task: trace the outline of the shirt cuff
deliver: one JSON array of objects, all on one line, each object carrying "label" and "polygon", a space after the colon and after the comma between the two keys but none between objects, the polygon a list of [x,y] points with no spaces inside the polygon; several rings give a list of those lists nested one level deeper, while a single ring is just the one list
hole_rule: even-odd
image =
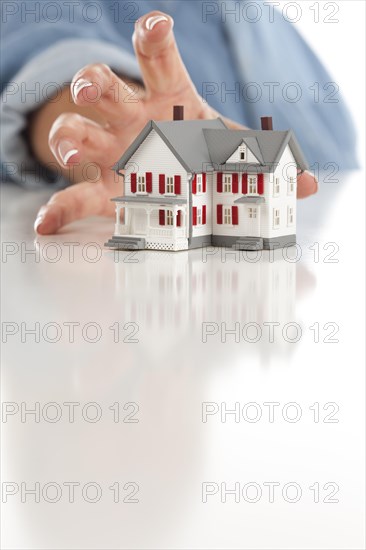
[{"label": "shirt cuff", "polygon": [[25,133],[27,126],[27,116],[47,101],[63,87],[69,85],[75,73],[85,65],[98,62],[107,64],[114,70],[135,79],[141,78],[137,62],[132,54],[111,44],[99,40],[81,39],[66,39],[58,42],[35,57],[22,68],[7,85],[1,95],[0,113],[2,122],[1,128],[0,152],[2,181],[13,181],[29,188],[37,188],[50,184],[58,188],[65,186],[69,183],[61,174],[56,161],[53,167],[44,167],[31,155]]}]

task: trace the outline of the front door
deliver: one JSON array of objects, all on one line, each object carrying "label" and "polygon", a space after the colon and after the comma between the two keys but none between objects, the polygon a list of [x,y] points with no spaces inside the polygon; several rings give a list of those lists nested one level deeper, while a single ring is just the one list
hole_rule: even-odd
[{"label": "front door", "polygon": [[136,235],[146,235],[147,227],[147,213],[145,209],[141,208],[135,208],[131,210],[131,234]]},{"label": "front door", "polygon": [[255,204],[246,207],[246,236],[260,237],[260,207]]}]

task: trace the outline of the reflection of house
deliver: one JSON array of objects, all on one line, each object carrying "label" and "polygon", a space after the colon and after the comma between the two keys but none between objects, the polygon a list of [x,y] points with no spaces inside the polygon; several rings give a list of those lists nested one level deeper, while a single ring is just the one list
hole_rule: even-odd
[{"label": "reflection of house", "polygon": [[127,270],[124,262],[116,263],[116,279],[119,307],[125,321],[133,321],[140,325],[145,337],[174,344],[175,340],[176,330],[186,328],[199,334],[202,322],[226,323],[228,327],[240,323],[258,323],[263,329],[263,323],[274,322],[284,324],[294,320],[296,281],[296,263],[285,261],[281,250],[274,251],[271,260],[268,252],[244,253],[250,255],[260,254],[258,261],[252,261],[242,257],[243,252],[233,252],[224,263],[220,252],[207,256],[207,261],[203,263],[201,251],[197,250],[187,254],[172,255],[167,252],[146,252],[139,262],[129,264]]},{"label": "reflection of house", "polygon": [[[175,107],[175,120],[162,122],[150,121],[114,167],[117,172],[125,170],[124,196],[113,199],[116,204],[116,223],[114,236],[106,245],[116,249],[137,248],[169,250],[183,250],[209,244],[220,246],[232,246],[244,250],[281,247],[295,242],[297,171],[306,169],[306,163],[291,131],[273,131],[271,118],[262,118],[262,130],[228,130],[221,119],[182,121],[182,108]],[[121,209],[125,213],[121,223]]]}]

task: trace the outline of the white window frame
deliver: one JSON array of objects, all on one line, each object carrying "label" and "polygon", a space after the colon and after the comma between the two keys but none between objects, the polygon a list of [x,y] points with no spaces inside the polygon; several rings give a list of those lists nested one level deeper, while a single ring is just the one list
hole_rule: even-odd
[{"label": "white window frame", "polygon": [[169,226],[173,226],[174,223],[173,212],[172,210],[166,210],[165,213],[165,225]]},{"label": "white window frame", "polygon": [[202,174],[197,174],[196,179],[196,192],[200,194],[203,192],[203,178]]},{"label": "white window frame", "polygon": [[295,185],[295,177],[293,176],[289,176],[288,185],[288,194],[290,195],[294,193]]},{"label": "white window frame", "polygon": [[274,179],[273,186],[273,196],[278,196],[280,193],[280,179],[279,177],[275,177]]},{"label": "white window frame", "polygon": [[257,219],[257,208],[255,207],[249,207],[248,210],[248,215],[249,219]]},{"label": "white window frame", "polygon": [[197,225],[202,225],[202,207],[197,207]]},{"label": "white window frame", "polygon": [[146,180],[145,176],[141,175],[140,174],[137,178],[137,193],[140,194],[146,194]]},{"label": "white window frame", "polygon": [[174,177],[172,176],[168,176],[166,177],[165,188],[165,194],[170,195],[174,195]]},{"label": "white window frame", "polygon": [[287,211],[287,224],[288,226],[292,226],[294,223],[294,208],[290,206],[288,206]]},{"label": "white window frame", "polygon": [[223,177],[223,192],[226,193],[231,193],[232,191],[232,175],[230,174],[225,174],[224,172]]},{"label": "white window frame", "polygon": [[[247,160],[246,157],[246,147],[245,145],[241,145],[240,147],[239,145],[239,161],[241,162],[245,162]],[[242,158],[242,155],[244,155],[244,158]]]},{"label": "white window frame", "polygon": [[273,228],[276,229],[280,227],[280,209],[278,208],[274,208],[273,211]]},{"label": "white window frame", "polygon": [[223,206],[223,224],[226,225],[232,225],[232,207],[230,206]]},{"label": "white window frame", "polygon": [[258,194],[258,178],[256,175],[252,175],[248,174],[248,194],[253,195]]}]

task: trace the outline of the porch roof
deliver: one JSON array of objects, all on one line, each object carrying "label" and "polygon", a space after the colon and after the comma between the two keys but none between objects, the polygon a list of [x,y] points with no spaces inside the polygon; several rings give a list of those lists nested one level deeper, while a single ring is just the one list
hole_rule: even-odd
[{"label": "porch roof", "polygon": [[187,203],[187,199],[182,198],[170,197],[163,197],[137,196],[122,196],[111,199],[112,201],[116,202],[129,203],[142,204],[171,205],[182,205]]},{"label": "porch roof", "polygon": [[264,203],[265,201],[264,197],[260,196],[244,196],[235,200],[234,203],[237,204],[249,203],[256,204]]}]

